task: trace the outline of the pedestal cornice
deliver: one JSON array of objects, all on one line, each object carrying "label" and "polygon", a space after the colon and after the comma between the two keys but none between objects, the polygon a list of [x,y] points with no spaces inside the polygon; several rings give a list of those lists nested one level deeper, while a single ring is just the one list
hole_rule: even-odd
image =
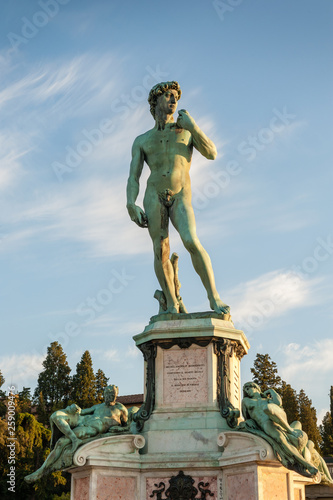
[{"label": "pedestal cornice", "polygon": [[[133,337],[137,346],[150,341],[156,340],[189,339],[187,338],[205,339],[213,337],[218,338],[226,338],[231,340],[235,340],[241,345],[244,350],[244,355],[248,352],[250,345],[243,331],[236,329],[231,321],[220,319],[216,313],[196,313],[194,318],[194,313],[189,315],[166,315],[172,317],[169,319],[163,319],[163,315],[159,315],[155,321],[146,326],[143,332]],[[183,316],[179,320],[178,316]]]}]

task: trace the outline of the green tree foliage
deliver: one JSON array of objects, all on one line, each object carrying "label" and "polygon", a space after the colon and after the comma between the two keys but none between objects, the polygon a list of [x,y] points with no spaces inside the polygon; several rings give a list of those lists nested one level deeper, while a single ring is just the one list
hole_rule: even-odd
[{"label": "green tree foliage", "polygon": [[321,452],[323,456],[333,456],[333,423],[331,413],[327,412],[324,417],[321,425],[320,426],[320,432],[322,440],[321,447]]},{"label": "green tree foliage", "polygon": [[[6,392],[0,389],[0,418],[2,418],[5,416],[7,408],[6,407],[5,401],[6,399]],[[5,382],[5,378],[3,376],[1,370],[0,372],[0,387],[2,387],[3,386]]]},{"label": "green tree foliage", "polygon": [[268,388],[275,389],[278,393],[281,386],[281,379],[278,374],[278,370],[275,362],[271,360],[270,356],[267,354],[261,354],[257,353],[256,358],[254,362],[254,368],[251,368],[252,378],[254,382],[258,384],[262,392],[266,391]]},{"label": "green tree foliage", "polygon": [[[8,492],[7,488],[8,486],[6,482],[7,480],[6,474],[8,473],[7,463],[8,459],[8,450],[7,446],[8,442],[7,437],[8,437],[7,430],[7,424],[6,419],[0,418],[0,462],[1,466],[0,471],[0,497],[5,499]],[[14,498],[14,495],[11,496]]]},{"label": "green tree foliage", "polygon": [[73,377],[72,386],[72,400],[82,408],[88,408],[96,404],[96,378],[93,370],[93,366],[91,356],[87,349],[83,354],[79,363],[77,363],[76,372]]},{"label": "green tree foliage", "polygon": [[321,437],[317,425],[317,420],[316,409],[312,406],[312,402],[305,393],[303,389],[301,389],[298,395],[299,414],[300,418],[299,419],[302,425],[302,429],[308,434],[309,439],[313,441],[318,452],[320,448]]},{"label": "green tree foliage", "polygon": [[17,406],[17,412],[22,413],[31,413],[32,400],[32,396],[30,390],[30,388],[23,387],[23,390],[18,393]]},{"label": "green tree foliage", "polygon": [[66,493],[62,493],[62,495],[54,495],[52,498],[52,500],[70,500],[70,492]]},{"label": "green tree foliage", "polygon": [[283,407],[286,413],[288,422],[291,423],[295,421],[298,421],[300,417],[299,412],[299,408],[297,396],[297,392],[288,384],[284,381],[282,381],[281,388],[279,392],[282,398],[283,403]]},{"label": "green tree foliage", "polygon": [[49,443],[51,432],[30,413],[17,413],[15,421],[15,494],[8,491],[8,484],[7,484],[9,469],[8,459],[9,455],[7,445],[9,441],[9,437],[7,423],[6,419],[0,419],[0,457],[2,465],[0,475],[0,498],[4,500],[12,498],[18,498],[28,500],[51,500],[55,493],[61,493],[69,490],[69,483],[66,487],[67,480],[61,472],[57,472],[50,475],[37,482],[35,485],[29,485],[24,481],[24,477],[39,468],[46,458],[49,452]]},{"label": "green tree foliage", "polygon": [[104,400],[104,390],[106,386],[107,388],[109,378],[105,376],[105,373],[100,368],[96,373],[95,377],[96,379],[96,393],[95,397],[96,399],[96,404],[101,404]]},{"label": "green tree foliage", "polygon": [[[15,465],[16,485],[16,490],[14,494],[8,491],[8,447],[9,437],[6,406],[7,394],[0,389],[0,430],[0,462],[2,466],[0,470],[0,500],[6,500],[12,498],[18,498],[26,500],[69,500],[70,479],[68,473],[58,471],[44,477],[33,485],[29,485],[24,481],[24,477],[38,469],[45,460],[50,451],[49,446],[50,435],[49,424],[49,417],[53,411],[67,406],[70,397],[74,399],[83,409],[103,401],[103,392],[108,383],[108,379],[101,369],[94,374],[91,357],[89,351],[85,351],[82,356],[81,361],[77,364],[72,393],[71,377],[66,355],[58,342],[52,342],[48,348],[46,357],[43,363],[43,370],[38,377],[38,383],[32,400],[30,388],[25,387],[16,395],[15,402],[15,447],[16,461]],[[32,412],[32,403],[37,406],[37,417]],[[0,371],[0,387],[6,382]]]},{"label": "green tree foliage", "polygon": [[48,419],[53,411],[67,405],[69,399],[71,382],[69,374],[71,370],[67,362],[67,358],[61,346],[58,342],[52,342],[47,351],[47,355],[43,363],[44,370],[38,375],[38,383],[34,393],[35,401],[37,405],[41,404],[41,397],[42,399],[47,417]]},{"label": "green tree foliage", "polygon": [[326,413],[320,426],[320,432],[322,440],[321,447],[321,452],[323,456],[333,456],[333,385],[330,388],[330,411]]}]

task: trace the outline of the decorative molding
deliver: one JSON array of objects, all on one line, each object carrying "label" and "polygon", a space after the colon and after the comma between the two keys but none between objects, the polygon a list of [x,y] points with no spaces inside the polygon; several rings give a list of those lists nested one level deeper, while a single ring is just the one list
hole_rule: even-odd
[{"label": "decorative molding", "polygon": [[240,462],[243,463],[255,461],[263,461],[278,464],[274,455],[272,447],[262,438],[248,433],[231,430],[229,431],[225,431],[219,434],[217,438],[217,445],[224,449],[219,461],[221,467],[235,464]]},{"label": "decorative molding", "polygon": [[140,435],[126,434],[128,435],[122,435],[102,437],[89,442],[79,447],[73,458],[73,465],[78,466],[82,466],[86,465],[88,459],[101,460],[105,461],[115,456],[119,457],[120,456],[132,455],[138,452],[138,450],[144,447],[145,443],[145,438]]},{"label": "decorative molding", "polygon": [[[166,486],[164,482],[154,485],[157,489],[153,491],[150,497],[156,500],[206,500],[207,496],[213,497],[214,495],[208,488],[210,483],[198,482],[198,490],[194,485],[195,480],[190,475],[185,475],[183,471],[179,471],[178,476],[172,476],[169,481],[169,486],[167,490],[165,490]],[[197,497],[198,491],[199,488],[201,495]],[[164,492],[165,496],[162,496]]]},{"label": "decorative molding", "polygon": [[195,337],[190,337],[188,338],[177,338],[167,341],[157,341],[156,344],[157,345],[163,349],[169,349],[172,347],[176,345],[182,349],[185,349],[189,348],[193,344],[197,345],[201,347],[206,347],[212,341],[213,337],[203,338],[205,339],[199,339]]},{"label": "decorative molding", "polygon": [[237,346],[235,348],[235,354],[238,359],[241,360],[246,353],[246,352],[243,346],[239,343],[237,343]]},{"label": "decorative molding", "polygon": [[155,360],[157,353],[157,344],[152,341],[145,343],[140,345],[139,348],[143,354],[146,365],[146,397],[145,401],[133,418],[133,419],[136,424],[137,429],[140,433],[143,430],[144,424],[150,417],[155,405]]},{"label": "decorative molding", "polygon": [[238,424],[238,418],[240,417],[240,413],[239,409],[235,408],[230,401],[230,381],[229,377],[230,371],[230,358],[235,354],[239,344],[235,341],[228,339],[218,339],[213,341],[214,351],[217,357],[217,395],[221,416],[226,419],[228,425],[232,428],[236,428]]}]

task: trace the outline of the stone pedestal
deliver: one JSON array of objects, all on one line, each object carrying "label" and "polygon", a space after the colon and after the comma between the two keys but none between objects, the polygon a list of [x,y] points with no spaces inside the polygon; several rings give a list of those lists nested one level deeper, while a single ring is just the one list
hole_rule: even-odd
[{"label": "stone pedestal", "polygon": [[142,434],[147,439],[143,454],[160,454],[162,449],[164,453],[198,453],[218,452],[216,440],[217,432],[237,425],[237,412],[240,406],[240,358],[248,352],[249,344],[243,332],[235,329],[232,322],[214,317],[214,313],[206,313],[206,317],[197,316],[192,318],[155,321],[145,328],[143,333],[134,337],[136,344],[145,356],[145,403]]},{"label": "stone pedestal", "polygon": [[102,438],[82,446],[77,451],[74,458],[75,467],[69,470],[72,474],[72,500],[178,500],[182,498],[193,500],[205,499],[216,500],[305,500],[304,485],[310,481],[286,469],[275,459],[270,445],[258,436],[233,430],[237,426],[241,401],[240,360],[250,347],[243,332],[234,328],[233,322],[222,319],[213,312],[189,315],[176,315],[164,320],[165,316],[155,318],[142,333],[134,337],[136,344],[143,354],[145,361],[145,402],[136,415],[131,428],[132,434]]},{"label": "stone pedestal", "polygon": [[145,442],[144,438],[139,435],[120,435],[98,439],[80,447],[76,452],[74,456],[74,466],[70,470],[72,475],[71,484],[71,500],[135,500],[141,498],[140,487],[140,459],[139,450],[144,446]]}]

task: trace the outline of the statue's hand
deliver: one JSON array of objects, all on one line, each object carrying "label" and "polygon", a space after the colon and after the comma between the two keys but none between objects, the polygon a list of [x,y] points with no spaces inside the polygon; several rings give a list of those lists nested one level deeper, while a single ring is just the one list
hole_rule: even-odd
[{"label": "statue's hand", "polygon": [[136,205],[127,205],[128,212],[132,221],[133,221],[140,227],[144,228],[148,226],[148,220],[146,215],[142,209]]},{"label": "statue's hand", "polygon": [[195,121],[194,120],[188,112],[184,109],[178,111],[179,115],[176,122],[178,127],[185,129],[191,132],[193,131],[195,125]]},{"label": "statue's hand", "polygon": [[73,414],[80,413],[81,413],[81,409],[78,405],[74,404],[72,404],[69,408],[69,413],[75,415]]}]

